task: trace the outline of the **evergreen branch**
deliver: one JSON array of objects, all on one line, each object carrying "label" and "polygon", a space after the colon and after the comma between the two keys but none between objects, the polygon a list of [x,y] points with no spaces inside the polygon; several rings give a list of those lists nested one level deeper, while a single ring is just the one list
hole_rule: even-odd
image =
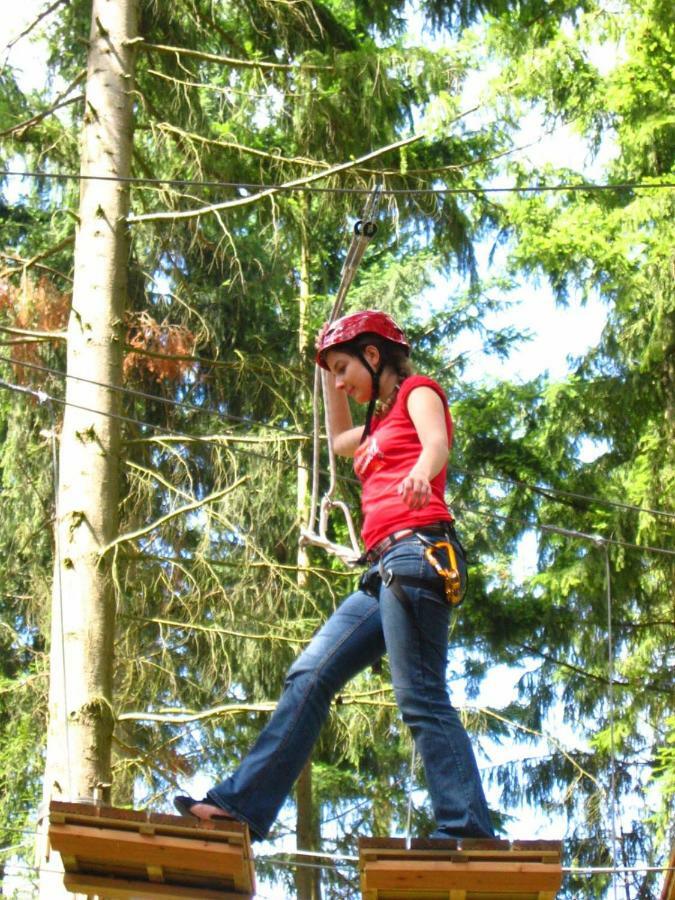
[{"label": "evergreen branch", "polygon": [[199,500],[195,500],[166,514],[148,525],[136,530],[119,536],[99,551],[101,559],[110,550],[122,543],[135,540],[155,530],[172,519],[185,514],[222,498],[248,480],[249,476],[243,476],[232,484]]},{"label": "evergreen branch", "polygon": [[205,626],[194,623],[188,623],[175,620],[156,617],[134,616],[128,616],[129,619],[194,631],[217,634],[253,640],[271,640],[294,644],[309,644],[312,638],[288,637],[271,633],[254,633],[242,632],[215,626]]},{"label": "evergreen branch", "polygon": [[126,445],[162,442],[167,444],[176,443],[188,444],[193,443],[211,443],[225,445],[232,443],[259,444],[276,443],[290,441],[305,441],[309,440],[308,436],[295,434],[280,434],[279,436],[255,437],[249,435],[229,434],[218,434],[210,435],[206,434],[192,438],[188,435],[182,436],[164,435],[157,435],[127,440]]},{"label": "evergreen branch", "polygon": [[207,213],[249,205],[263,199],[291,189],[303,186],[358,166],[365,162],[418,141],[427,135],[422,132],[372,151],[356,159],[341,163],[324,171],[290,181],[274,187],[265,189],[251,195],[233,200],[211,205],[195,210],[188,210],[180,212],[161,212],[127,216],[127,223],[164,219],[174,220],[198,217]]},{"label": "evergreen branch", "polygon": [[558,667],[567,669],[583,677],[600,683],[606,686],[612,685],[618,687],[630,689],[637,691],[648,690],[657,693],[664,693],[672,697],[672,689],[663,688],[647,683],[642,682],[638,685],[630,681],[621,681],[614,677],[611,681],[606,677],[589,671],[566,661],[561,660],[536,648],[531,645],[525,644],[519,644],[518,646],[532,656],[535,656],[553,664]]},{"label": "evergreen branch", "polygon": [[[197,81],[188,81],[166,74],[154,69],[148,68],[147,73],[181,87],[209,90],[225,95],[234,94],[245,97],[249,100],[253,98],[258,99],[268,100],[270,97],[269,93],[255,92],[234,88],[228,85],[226,86]],[[290,95],[294,98],[310,95],[313,92],[299,92],[293,91]],[[284,98],[288,97],[289,93],[284,92]]]},{"label": "evergreen branch", "polygon": [[[22,269],[27,269],[44,259],[58,252],[74,242],[75,239],[74,234],[65,238],[52,247],[35,255],[27,260],[22,260]],[[3,256],[7,256],[7,254],[2,254]]]},{"label": "evergreen branch", "polygon": [[545,732],[534,729],[501,715],[488,707],[478,708],[477,711],[482,713],[503,723],[510,727],[524,732],[539,738],[542,738],[555,747],[562,755],[578,772],[580,776],[588,778],[596,787],[601,793],[605,793],[604,789],[597,780],[588,772],[566,751],[558,740]]},{"label": "evergreen branch", "polygon": [[68,98],[68,94],[81,82],[86,78],[86,70],[82,69],[77,75],[66,87],[64,90],[59,93],[50,107],[37,113],[30,118],[0,133],[0,138],[7,137],[17,133],[20,139],[24,137],[25,133],[28,129],[59,109],[85,99],[83,94]]},{"label": "evergreen branch", "polygon": [[[29,259],[13,254],[0,252],[0,257],[18,263],[22,272],[30,267],[35,266],[72,283],[73,278],[57,269],[34,261],[34,259]],[[0,280],[9,276],[17,274],[19,270],[15,268],[6,267],[0,271]]]},{"label": "evergreen branch", "polygon": [[323,161],[310,159],[305,157],[284,157],[278,154],[271,153],[241,144],[235,141],[227,141],[206,137],[193,132],[188,132],[167,122],[159,122],[156,127],[160,131],[167,131],[189,140],[197,141],[205,145],[232,149],[264,159],[291,164],[312,165],[329,169],[331,164]]},{"label": "evergreen branch", "polygon": [[[333,578],[354,578],[354,572],[346,570],[340,570],[317,566],[304,566],[288,563],[257,561],[250,560],[246,564],[248,568],[271,568],[313,574],[324,574],[329,575]],[[168,562],[182,562],[195,561],[194,558],[167,556],[158,554],[152,554],[141,551],[129,555],[137,562],[149,561]],[[238,560],[220,559],[214,559],[199,557],[203,561],[207,562],[213,566],[240,567],[242,563]]]},{"label": "evergreen branch", "polygon": [[25,29],[9,42],[5,47],[5,52],[7,52],[23,38],[29,35],[40,23],[40,22],[60,6],[70,1],[68,0],[56,0],[40,12],[34,20],[24,28]]},{"label": "evergreen branch", "polygon": [[238,68],[254,68],[281,71],[333,71],[334,67],[311,64],[288,64],[257,60],[249,60],[231,57],[185,48],[147,42],[142,36],[125,42],[126,45],[133,44],[141,45],[141,49],[154,50],[161,53],[174,55],[179,61],[181,56]]},{"label": "evergreen branch", "polygon": [[16,134],[21,140],[25,135],[26,131],[40,122],[58,110],[73,104],[84,100],[84,95],[82,94],[63,100],[54,104],[50,107],[0,133],[0,138],[4,138]]}]

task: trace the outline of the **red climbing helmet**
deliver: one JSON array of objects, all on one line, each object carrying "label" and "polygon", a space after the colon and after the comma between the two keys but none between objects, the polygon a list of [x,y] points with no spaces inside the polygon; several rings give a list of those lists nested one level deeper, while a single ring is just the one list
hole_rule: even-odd
[{"label": "red climbing helmet", "polygon": [[372,333],[400,345],[409,353],[410,347],[403,331],[390,315],[376,310],[363,310],[343,316],[330,323],[321,336],[317,349],[316,360],[317,364],[326,369],[325,354],[328,350],[349,341],[365,333]]}]

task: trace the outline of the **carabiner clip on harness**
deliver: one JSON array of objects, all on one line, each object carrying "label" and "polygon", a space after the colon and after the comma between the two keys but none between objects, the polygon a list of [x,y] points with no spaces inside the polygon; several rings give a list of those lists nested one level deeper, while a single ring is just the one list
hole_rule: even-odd
[{"label": "carabiner clip on harness", "polygon": [[[450,540],[431,541],[419,533],[414,536],[427,547],[424,556],[443,581],[445,598],[452,609],[456,608],[463,602],[464,598],[462,591],[461,579],[457,563],[456,552]],[[405,605],[409,605],[409,599],[404,586],[427,587],[430,579],[415,576],[398,574],[391,569],[385,567],[381,557],[378,568],[383,585],[391,590],[400,602]],[[446,550],[449,562],[449,568],[443,567],[434,553],[439,550]]]}]

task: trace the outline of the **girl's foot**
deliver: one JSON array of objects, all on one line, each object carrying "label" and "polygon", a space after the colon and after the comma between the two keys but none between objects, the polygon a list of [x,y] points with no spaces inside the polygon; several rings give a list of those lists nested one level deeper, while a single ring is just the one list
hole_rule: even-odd
[{"label": "girl's foot", "polygon": [[195,800],[189,796],[181,795],[174,798],[174,806],[182,816],[193,818],[204,821],[237,821],[235,817],[213,804],[206,797],[202,800]]}]

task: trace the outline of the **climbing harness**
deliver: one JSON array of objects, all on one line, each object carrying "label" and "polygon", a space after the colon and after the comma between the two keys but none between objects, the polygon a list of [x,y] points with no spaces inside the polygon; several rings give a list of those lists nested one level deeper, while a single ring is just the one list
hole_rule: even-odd
[{"label": "climbing harness", "polygon": [[[419,539],[424,543],[428,545],[424,556],[443,580],[446,599],[452,607],[458,606],[463,601],[460,577],[455,550],[450,541],[429,542],[420,534]],[[444,550],[448,553],[449,568],[444,568],[434,554],[435,550]]]},{"label": "climbing harness", "polygon": [[[425,535],[415,531],[411,531],[410,536],[425,545],[425,558],[434,569],[443,582],[445,598],[451,608],[455,610],[462,602],[464,597],[455,548],[452,543],[449,535],[443,540],[433,541],[428,539]],[[429,583],[428,578],[396,573],[393,569],[386,567],[383,561],[383,556],[379,556],[378,571],[384,587],[389,588],[399,601],[406,606],[410,603],[405,587],[427,587]],[[435,554],[439,551],[446,551],[448,558],[448,566],[443,566]]]},{"label": "climbing harness", "polygon": [[[334,554],[349,566],[356,566],[361,558],[361,551],[350,511],[345,503],[334,499],[337,481],[335,455],[332,445],[327,405],[324,403],[326,432],[329,463],[329,485],[319,503],[320,407],[320,390],[326,398],[326,371],[317,364],[315,370],[313,397],[313,410],[314,420],[312,486],[308,527],[302,527],[300,533],[300,544],[312,544]],[[377,229],[375,220],[380,201],[381,185],[376,185],[368,196],[361,217],[354,225],[353,236],[341,273],[341,280],[328,321],[329,325],[340,317],[346,296],[364,252]],[[329,513],[334,507],[343,513],[349,536],[351,546],[341,545],[331,540],[327,534]]]}]

